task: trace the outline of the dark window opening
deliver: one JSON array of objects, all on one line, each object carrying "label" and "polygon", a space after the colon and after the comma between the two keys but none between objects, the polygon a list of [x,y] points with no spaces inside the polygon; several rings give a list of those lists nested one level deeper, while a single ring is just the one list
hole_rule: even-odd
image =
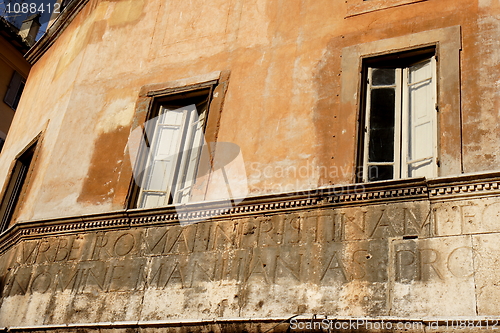
[{"label": "dark window opening", "polygon": [[18,73],[14,72],[13,76],[10,82],[8,89],[4,98],[4,102],[8,105],[13,109],[16,110],[17,108],[24,88],[25,82],[24,78]]},{"label": "dark window opening", "polygon": [[19,205],[19,200],[24,189],[28,174],[29,169],[35,152],[36,144],[33,144],[17,159],[14,165],[0,208],[1,219],[0,224],[0,232],[5,231],[11,223],[15,212]]},{"label": "dark window opening", "polygon": [[360,132],[358,154],[358,165],[362,171],[356,180],[365,182],[416,177],[435,177],[437,173],[437,83],[435,48],[431,47],[418,50],[368,58],[363,61],[362,109],[360,113]]}]

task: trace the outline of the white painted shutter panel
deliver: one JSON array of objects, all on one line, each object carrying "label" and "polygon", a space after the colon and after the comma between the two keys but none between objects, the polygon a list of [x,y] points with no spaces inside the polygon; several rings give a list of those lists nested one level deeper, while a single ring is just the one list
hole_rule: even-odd
[{"label": "white painted shutter panel", "polygon": [[196,181],[196,175],[202,148],[204,143],[204,127],[206,119],[206,110],[202,112],[199,116],[195,107],[192,111],[191,118],[190,127],[186,141],[186,148],[181,165],[181,169],[179,175],[179,180],[178,190],[174,201],[177,203],[185,203],[189,201],[192,187]]},{"label": "white painted shutter panel", "polygon": [[167,204],[172,189],[172,185],[182,143],[182,134],[187,114],[186,109],[179,109],[175,110],[164,110],[163,114],[159,116],[157,124],[154,133],[146,172],[142,188],[142,198],[140,198],[140,207],[147,208],[161,206]]},{"label": "white painted shutter panel", "polygon": [[4,98],[4,102],[11,107],[15,109],[16,98],[20,89],[24,79],[23,78],[19,73],[15,72],[14,72],[13,76],[10,82],[8,89]]},{"label": "white painted shutter panel", "polygon": [[437,176],[437,166],[436,162],[437,142],[436,125],[437,127],[436,104],[436,94],[435,57],[411,66],[407,70],[407,92],[408,132],[407,136],[408,142],[406,161],[406,172],[408,177],[426,177],[431,178]]}]

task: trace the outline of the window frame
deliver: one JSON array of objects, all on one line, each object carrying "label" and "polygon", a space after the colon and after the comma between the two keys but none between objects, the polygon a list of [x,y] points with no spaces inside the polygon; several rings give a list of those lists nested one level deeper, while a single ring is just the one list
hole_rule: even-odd
[{"label": "window frame", "polygon": [[[410,116],[410,103],[408,75],[412,67],[428,61],[431,70],[430,87],[432,94],[432,102],[435,109],[431,115],[432,137],[431,141],[432,151],[424,160],[431,159],[432,179],[439,174],[438,129],[437,105],[438,98],[436,54],[436,50],[433,46],[414,50],[363,59],[363,69],[360,92],[362,100],[360,104],[359,121],[357,159],[358,172],[356,182],[369,182],[378,180],[370,180],[370,165],[393,165],[393,177],[381,180],[403,179],[416,177],[409,174],[408,168],[410,164],[421,162],[420,159],[408,160],[411,139],[409,127],[413,125]],[[369,161],[369,151],[371,128],[370,119],[372,112],[370,103],[373,90],[393,88],[394,93],[393,158],[392,162]],[[373,85],[371,74],[376,69],[394,69],[394,83],[386,85]]]},{"label": "window frame", "polygon": [[[131,132],[138,126],[142,127],[143,135],[145,130],[144,125],[158,114],[159,108],[169,100],[182,100],[182,96],[189,96],[207,90],[207,112],[204,127],[204,135],[207,146],[203,148],[198,158],[195,174],[196,181],[190,194],[188,202],[203,201],[205,197],[211,174],[206,168],[211,168],[215,151],[218,132],[221,114],[229,79],[230,71],[222,71],[180,80],[142,86],[136,106],[136,112],[133,123],[137,125],[131,127]],[[136,183],[142,183],[142,178],[137,182],[132,174],[125,205],[126,209],[150,209],[143,207],[139,207],[140,186]],[[145,167],[147,156],[140,146],[138,153],[135,168]],[[171,202],[155,208],[165,207],[180,203]]]},{"label": "window frame", "polygon": [[392,54],[429,47],[435,47],[436,51],[437,63],[438,105],[439,109],[438,118],[438,140],[439,172],[437,177],[457,175],[463,173],[461,92],[460,87],[460,56],[462,47],[461,36],[461,27],[457,25],[448,27],[418,32],[346,46],[342,49],[341,68],[341,78],[339,114],[334,120],[337,133],[335,137],[335,147],[342,147],[342,151],[333,151],[332,154],[341,155],[342,159],[336,159],[336,166],[344,171],[342,176],[334,180],[338,183],[356,183],[359,179],[359,164],[357,160],[359,148],[359,123],[362,99],[362,65],[364,59]]},{"label": "window frame", "polygon": [[42,133],[41,133],[31,141],[16,157],[12,163],[8,177],[8,181],[4,185],[2,193],[2,199],[0,202],[0,233],[2,233],[10,227],[16,219],[18,215],[23,203],[30,184],[33,172],[34,166],[36,162],[41,144]]},{"label": "window frame", "polygon": [[[165,191],[144,189],[146,178],[144,173],[139,181],[142,185],[137,187],[136,201],[134,205],[137,208],[146,208],[142,204],[146,192],[153,193],[166,193],[170,196],[162,206],[182,203],[179,199],[179,191],[185,190],[185,187],[179,188],[185,181],[190,164],[186,159],[187,151],[193,149],[194,141],[189,140],[188,136],[191,134],[190,127],[194,124],[192,115],[184,115],[182,120],[179,145],[176,150],[178,151],[173,172],[170,179],[167,182]],[[162,110],[165,110],[165,114],[171,111],[176,111],[172,105],[186,104],[185,108],[194,104],[197,112],[200,112],[199,107],[204,107],[201,113],[205,113],[202,132],[206,129],[210,101],[213,91],[213,84],[206,87],[202,87],[160,96],[155,98],[153,105],[147,118],[148,121],[154,119],[162,114]],[[136,166],[141,170],[145,170],[152,165],[154,158],[153,154],[149,150],[156,148],[156,142],[160,134],[158,127],[166,124],[150,123],[146,122],[146,126],[143,129],[143,136],[145,139],[146,147],[141,147],[140,154],[141,165]],[[196,177],[200,160],[199,155],[192,176]],[[202,146],[200,147],[197,154],[200,155]]]}]

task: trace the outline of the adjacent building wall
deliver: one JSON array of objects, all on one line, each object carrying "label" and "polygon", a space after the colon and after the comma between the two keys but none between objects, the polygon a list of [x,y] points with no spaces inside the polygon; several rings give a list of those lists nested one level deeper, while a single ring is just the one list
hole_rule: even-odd
[{"label": "adjacent building wall", "polygon": [[[0,131],[6,135],[9,129],[11,123],[14,116],[15,112],[11,107],[4,102],[4,98],[14,73],[17,72],[26,79],[30,69],[30,65],[23,57],[24,52],[26,52],[28,48],[23,43],[20,37],[16,36],[14,29],[11,31],[6,31],[9,40],[1,34],[0,37]],[[17,39],[13,43],[11,38]]]}]

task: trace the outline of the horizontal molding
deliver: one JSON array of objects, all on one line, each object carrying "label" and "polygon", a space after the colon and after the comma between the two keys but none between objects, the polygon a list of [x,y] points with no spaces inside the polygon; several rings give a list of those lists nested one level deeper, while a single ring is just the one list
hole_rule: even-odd
[{"label": "horizontal molding", "polygon": [[430,200],[460,199],[467,198],[490,196],[496,196],[500,195],[500,173],[496,172],[495,173],[477,174],[466,175],[459,177],[454,177],[434,179],[428,181],[429,193]]},{"label": "horizontal molding", "polygon": [[487,174],[469,175],[429,180],[422,178],[407,179],[329,187],[312,190],[251,197],[242,200],[240,204],[234,206],[227,200],[185,204],[177,207],[172,206],[150,209],[133,209],[104,213],[22,222],[16,224],[0,235],[0,253],[4,252],[23,239],[29,239],[52,235],[125,229],[164,225],[175,225],[182,221],[187,224],[205,221],[218,221],[246,217],[287,213],[314,209],[339,208],[399,202],[455,200],[467,198],[475,198],[491,196],[500,196],[500,172]]}]

